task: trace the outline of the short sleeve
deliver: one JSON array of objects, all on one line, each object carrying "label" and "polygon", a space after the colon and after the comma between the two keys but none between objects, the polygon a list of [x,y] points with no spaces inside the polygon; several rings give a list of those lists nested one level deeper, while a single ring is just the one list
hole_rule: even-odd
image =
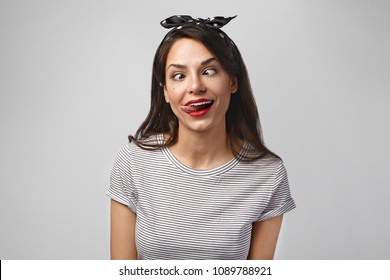
[{"label": "short sleeve", "polygon": [[286,169],[281,159],[278,166],[276,169],[272,194],[268,203],[264,210],[261,214],[256,221],[261,221],[281,215],[295,208],[295,203],[291,195]]},{"label": "short sleeve", "polygon": [[132,170],[131,157],[131,153],[129,148],[129,144],[125,144],[117,155],[115,160],[114,165],[111,171],[110,181],[110,185],[106,193],[110,197],[114,200],[126,205],[127,205],[132,212],[136,213],[138,196],[135,188],[133,182]]}]

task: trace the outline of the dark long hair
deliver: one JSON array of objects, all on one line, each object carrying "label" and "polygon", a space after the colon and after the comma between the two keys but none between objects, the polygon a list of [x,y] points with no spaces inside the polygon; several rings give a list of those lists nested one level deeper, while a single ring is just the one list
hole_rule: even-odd
[{"label": "dark long hair", "polygon": [[[263,157],[267,155],[272,155],[279,158],[264,145],[258,111],[252,91],[246,67],[238,49],[231,39],[221,29],[210,29],[200,25],[189,23],[184,25],[179,29],[175,29],[169,32],[164,38],[160,44],[156,52],[153,63],[152,83],[151,90],[151,103],[149,112],[146,118],[136,132],[134,136],[130,135],[129,140],[144,149],[157,149],[171,146],[177,142],[178,138],[178,121],[169,104],[165,101],[164,94],[166,60],[173,43],[182,38],[190,38],[198,41],[204,44],[207,49],[213,54],[228,74],[237,78],[238,84],[238,89],[236,93],[231,95],[230,103],[226,115],[226,126],[230,147],[235,157],[243,161],[252,161]],[[163,144],[159,144],[154,141],[147,141],[151,136],[161,134],[167,134],[168,138]],[[243,141],[249,142],[251,151],[244,156],[240,155],[240,148]]]}]

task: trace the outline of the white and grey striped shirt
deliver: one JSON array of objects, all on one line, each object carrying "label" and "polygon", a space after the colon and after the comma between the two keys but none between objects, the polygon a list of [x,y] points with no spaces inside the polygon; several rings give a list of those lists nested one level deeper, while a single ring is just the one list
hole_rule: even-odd
[{"label": "white and grey striped shirt", "polygon": [[[139,259],[246,259],[250,246],[252,223],[280,215],[296,207],[291,196],[285,167],[280,159],[269,156],[251,163],[244,162],[234,159],[220,167],[209,170],[194,170],[184,165],[173,156],[168,148],[152,151],[141,149],[133,143],[124,145],[117,156],[111,174],[111,182],[106,194],[113,199],[128,206],[137,215],[136,234],[136,243]],[[245,144],[241,153],[248,153],[248,148]],[[157,141],[162,141],[161,134]]]}]

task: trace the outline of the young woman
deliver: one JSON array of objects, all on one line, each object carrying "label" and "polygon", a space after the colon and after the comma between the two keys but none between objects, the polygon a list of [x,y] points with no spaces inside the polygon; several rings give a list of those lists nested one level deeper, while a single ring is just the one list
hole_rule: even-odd
[{"label": "young woman", "polygon": [[111,198],[111,259],[272,259],[282,222],[282,215],[295,207],[289,188],[286,170],[280,157],[268,150],[263,143],[258,113],[243,60],[235,44],[220,28],[234,18],[217,17],[209,19],[195,19],[189,16],[173,16],[160,23],[167,28],[174,28],[164,37],[154,57],[151,96],[151,107],[148,115],[134,136],[129,136],[130,142],[123,147],[117,156],[111,175],[111,183],[107,193]]}]

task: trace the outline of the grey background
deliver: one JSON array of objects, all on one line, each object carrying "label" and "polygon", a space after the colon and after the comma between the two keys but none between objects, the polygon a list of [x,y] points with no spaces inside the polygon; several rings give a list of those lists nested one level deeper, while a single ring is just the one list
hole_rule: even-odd
[{"label": "grey background", "polygon": [[282,156],[287,167],[292,191],[298,208],[286,214],[276,253],[276,259],[390,259],[389,197],[390,115],[390,2],[377,0],[363,1],[344,0],[324,1],[300,0],[226,1],[69,1],[10,1],[0,0],[0,124],[1,128],[0,185],[0,259],[109,259],[109,200],[105,195],[114,158],[121,146],[127,142],[127,135],[134,132],[148,111],[152,57],[166,30],[159,26],[160,20],[174,14],[188,14],[198,17],[239,15],[223,29],[231,36],[240,49],[247,64],[260,112],[266,142],[270,148]]}]

